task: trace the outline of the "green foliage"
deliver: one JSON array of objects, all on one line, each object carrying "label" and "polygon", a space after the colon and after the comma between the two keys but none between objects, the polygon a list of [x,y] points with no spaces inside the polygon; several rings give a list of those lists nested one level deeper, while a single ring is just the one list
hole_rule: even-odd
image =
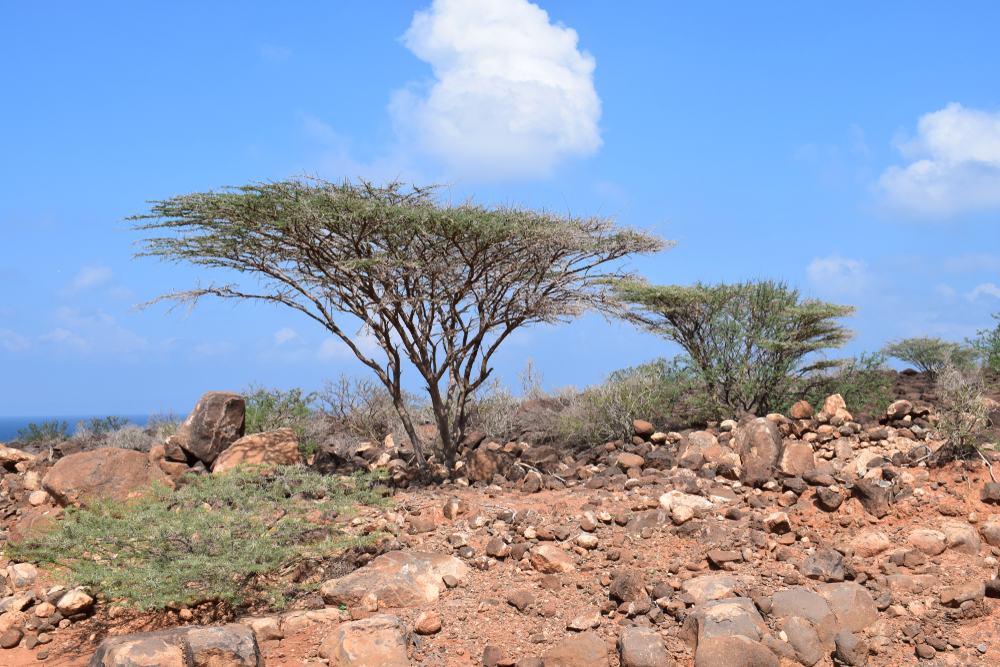
[{"label": "green foliage", "polygon": [[658,359],[637,366],[615,371],[604,378],[602,383],[587,388],[577,396],[558,418],[561,434],[572,446],[583,447],[631,437],[634,420],[640,419],[659,424],[681,415],[687,421],[696,422],[719,417],[718,407],[709,400],[697,371],[684,356],[672,360]]},{"label": "green foliage", "polygon": [[317,450],[318,444],[310,435],[305,423],[315,413],[311,407],[317,396],[315,392],[304,394],[300,388],[293,388],[286,391],[266,388],[260,385],[252,385],[241,392],[246,404],[245,431],[247,435],[275,430],[282,428],[290,428],[298,435],[300,453],[306,458]]},{"label": "green foliage", "polygon": [[832,366],[834,362],[806,358],[821,350],[842,347],[852,334],[834,320],[853,315],[854,308],[801,297],[799,291],[780,281],[762,279],[730,284],[707,285],[699,282],[691,286],[652,286],[636,283],[618,283],[619,298],[633,306],[628,318],[635,324],[682,347],[690,358],[708,392],[719,407],[734,412],[747,411],[763,414],[772,410],[786,395],[797,378]]},{"label": "green foliage", "polygon": [[991,370],[1000,374],[1000,312],[991,316],[999,323],[992,329],[978,330],[976,338],[971,340],[966,339],[966,343],[977,351],[979,357],[980,357],[983,368]]},{"label": "green foliage", "polygon": [[307,552],[322,558],[362,541],[306,521],[306,513],[320,511],[331,517],[362,505],[381,506],[389,503],[374,486],[380,478],[368,473],[343,479],[313,474],[298,466],[270,468],[265,474],[259,467],[239,467],[224,475],[190,476],[187,484],[176,491],[156,485],[140,498],[127,501],[98,500],[85,509],[68,508],[65,519],[48,532],[7,547],[11,558],[56,566],[54,573],[68,584],[92,586],[107,599],[119,599],[139,609],[158,609],[170,601],[185,602],[216,597],[232,604],[259,599],[281,608],[288,586],[277,577],[282,567]]},{"label": "green foliage", "polygon": [[863,410],[873,414],[881,414],[895,400],[892,392],[893,380],[887,372],[886,355],[875,353],[863,353],[859,356],[836,360],[831,368],[815,373],[801,381],[798,389],[789,394],[786,400],[776,406],[776,411],[787,415],[792,404],[798,400],[805,400],[820,410],[826,397],[839,393],[843,398],[849,411],[856,415]]},{"label": "green foliage", "polygon": [[102,418],[95,417],[85,421],[85,428],[94,436],[99,438],[118,430],[131,423],[128,418],[115,415],[112,415]]},{"label": "green foliage", "polygon": [[927,373],[932,377],[936,377],[940,371],[950,364],[960,368],[971,368],[977,356],[977,349],[955,342],[946,341],[937,337],[923,336],[903,339],[896,339],[883,346],[881,352],[885,355],[914,365],[917,370]]},{"label": "green foliage", "polygon": [[18,429],[18,440],[23,441],[34,441],[65,440],[68,436],[68,427],[65,421],[52,420],[39,423],[29,423],[26,429]]},{"label": "green foliage", "polygon": [[979,369],[958,367],[952,364],[946,364],[939,372],[937,384],[942,400],[937,428],[956,448],[957,453],[961,456],[973,455],[978,449],[977,437],[986,429],[989,423],[989,410],[983,398],[986,392],[984,377]]}]

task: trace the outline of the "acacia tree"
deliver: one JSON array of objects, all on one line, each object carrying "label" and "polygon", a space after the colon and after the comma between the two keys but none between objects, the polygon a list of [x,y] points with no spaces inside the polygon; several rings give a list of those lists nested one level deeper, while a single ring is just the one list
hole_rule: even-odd
[{"label": "acacia tree", "polygon": [[[456,449],[465,432],[469,397],[491,376],[490,359],[504,340],[519,327],[539,323],[565,322],[593,310],[611,317],[624,311],[612,288],[612,281],[635,278],[619,260],[662,251],[673,243],[603,216],[576,217],[510,205],[486,205],[471,199],[457,204],[440,200],[440,188],[405,187],[396,181],[380,187],[364,181],[335,183],[317,179],[294,179],[278,182],[256,183],[151,202],[150,212],[130,217],[137,231],[169,234],[141,239],[139,256],[234,271],[255,279],[255,286],[210,284],[162,296],[142,307],[164,300],[192,306],[204,296],[282,304],[313,318],[346,344],[386,387],[414,448],[417,463],[426,464],[419,438],[405,404],[401,382],[404,360],[409,360],[425,381],[448,468],[454,468]],[[343,314],[356,317],[386,355],[385,366],[364,352],[344,329]]]},{"label": "acacia tree", "polygon": [[820,359],[804,364],[806,356],[823,349],[842,347],[852,334],[834,320],[853,314],[855,308],[800,297],[799,291],[778,280],[753,280],[731,284],[706,285],[700,282],[689,286],[660,286],[623,282],[618,286],[620,298],[633,306],[626,318],[640,327],[680,345],[689,356],[710,394],[720,405],[735,411],[767,412],[778,400],[792,378],[834,366],[838,362]]}]

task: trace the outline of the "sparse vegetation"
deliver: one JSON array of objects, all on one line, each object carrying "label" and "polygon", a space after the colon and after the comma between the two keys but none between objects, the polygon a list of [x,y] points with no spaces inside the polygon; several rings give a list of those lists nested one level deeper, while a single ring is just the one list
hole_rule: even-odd
[{"label": "sparse vegetation", "polygon": [[955,342],[946,341],[937,337],[924,336],[901,339],[896,339],[885,345],[880,351],[885,355],[912,365],[919,371],[925,372],[934,377],[949,364],[958,368],[971,368],[977,356],[977,352],[975,348]]},{"label": "sparse vegetation", "polygon": [[46,421],[44,420],[40,423],[29,423],[25,429],[18,429],[18,440],[23,441],[40,441],[63,440],[68,439],[68,427],[65,421],[60,422],[57,420]]},{"label": "sparse vegetation", "polygon": [[183,602],[216,597],[234,605],[257,598],[279,608],[293,587],[278,576],[282,566],[309,552],[318,556],[332,555],[347,547],[378,538],[378,532],[366,538],[350,537],[307,519],[306,513],[321,513],[327,520],[361,505],[382,506],[388,503],[376,487],[379,477],[367,473],[344,478],[312,474],[297,466],[260,469],[242,466],[224,475],[190,476],[188,483],[176,491],[157,485],[141,497],[130,501],[98,500],[85,509],[68,508],[65,519],[49,531],[18,544],[7,544],[8,557],[49,565],[67,583],[92,587],[108,599],[115,599],[138,609],[162,608],[169,601]]},{"label": "sparse vegetation", "polygon": [[886,355],[877,353],[862,353],[858,356],[836,360],[834,366],[801,379],[799,387],[788,394],[784,402],[778,405],[777,411],[786,414],[795,401],[805,399],[819,411],[826,397],[839,393],[843,398],[849,411],[856,416],[863,411],[875,415],[883,413],[894,399],[891,389],[893,382],[886,365]]},{"label": "sparse vegetation", "polygon": [[240,391],[246,404],[245,431],[247,435],[265,432],[283,428],[291,428],[298,436],[300,453],[306,458],[316,451],[318,445],[309,426],[309,419],[315,414],[312,405],[318,397],[316,393],[304,393],[299,387],[287,390],[269,389],[259,385],[252,385]]},{"label": "sparse vegetation", "polygon": [[984,369],[988,369],[996,373],[1000,373],[1000,312],[991,316],[997,321],[997,325],[992,329],[979,330],[975,339],[967,339],[966,342],[969,346],[975,349],[980,359]]},{"label": "sparse vegetation", "polygon": [[799,378],[833,367],[835,363],[812,355],[823,350],[842,347],[850,338],[852,333],[835,321],[854,314],[854,308],[801,297],[799,291],[777,280],[753,280],[732,284],[677,286],[653,286],[637,283],[619,283],[619,296],[634,307],[627,317],[641,328],[680,345],[684,349],[706,390],[718,407],[734,415],[744,411],[765,414],[782,402]]},{"label": "sparse vegetation", "polygon": [[978,438],[989,425],[989,410],[984,400],[986,386],[981,371],[975,368],[961,367],[949,363],[940,369],[937,381],[938,388],[941,393],[942,403],[939,413],[937,428],[954,446],[959,456],[975,455],[978,450]]}]

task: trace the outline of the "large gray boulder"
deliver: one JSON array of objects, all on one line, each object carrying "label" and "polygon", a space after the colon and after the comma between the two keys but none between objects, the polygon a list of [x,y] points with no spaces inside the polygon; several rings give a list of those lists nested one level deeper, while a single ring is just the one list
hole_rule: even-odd
[{"label": "large gray boulder", "polygon": [[839,630],[846,630],[853,633],[858,633],[867,628],[878,620],[878,611],[874,601],[868,590],[856,583],[836,583],[820,586],[817,590],[820,596],[824,598],[836,618]]},{"label": "large gray boulder", "polygon": [[695,648],[707,639],[715,637],[743,636],[757,642],[761,641],[768,631],[763,619],[750,599],[739,597],[707,602],[694,606],[685,618],[680,637],[689,647]]},{"label": "large gray boulder", "polygon": [[200,399],[175,436],[171,436],[171,440],[210,468],[221,452],[227,449],[245,434],[245,402],[241,395],[231,392],[208,392]]},{"label": "large gray boulder", "polygon": [[632,627],[624,630],[618,640],[618,644],[621,667],[668,667],[670,663],[662,640],[658,633],[649,628],[639,627]]},{"label": "large gray boulder", "polygon": [[219,627],[189,626],[109,638],[103,641],[90,661],[87,667],[136,667],[140,666],[189,667],[264,667],[264,661],[261,655],[253,632],[247,627],[236,623]]},{"label": "large gray boulder", "polygon": [[794,617],[799,617],[809,622],[815,630],[824,649],[831,653],[834,649],[834,638],[839,628],[837,619],[826,600],[816,593],[803,589],[794,589],[775,592],[771,597],[772,604],[769,615],[778,621]]},{"label": "large gray boulder", "polygon": [[734,449],[744,466],[743,481],[748,484],[751,476],[756,483],[769,476],[769,471],[773,471],[779,460],[783,447],[783,440],[777,426],[771,421],[765,418],[756,418],[743,427],[738,429]]}]

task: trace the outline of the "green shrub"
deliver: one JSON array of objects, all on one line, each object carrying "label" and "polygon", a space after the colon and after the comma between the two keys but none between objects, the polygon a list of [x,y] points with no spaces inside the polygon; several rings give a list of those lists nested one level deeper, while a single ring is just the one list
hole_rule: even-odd
[{"label": "green shrub", "polygon": [[293,388],[286,391],[266,388],[260,385],[253,385],[241,391],[246,404],[245,431],[247,435],[275,430],[282,428],[291,428],[297,435],[299,442],[299,451],[306,458],[316,451],[318,445],[307,426],[307,422],[314,412],[311,406],[318,396],[314,393],[305,394],[300,388]]},{"label": "green shrub", "polygon": [[914,365],[916,369],[936,378],[938,374],[946,365],[951,364],[960,368],[968,368],[972,366],[977,356],[977,349],[959,343],[946,341],[937,337],[923,336],[903,339],[896,339],[883,346],[881,352],[885,355]]},{"label": "green shrub", "polygon": [[255,599],[281,608],[289,591],[278,575],[282,567],[307,552],[321,558],[373,538],[352,538],[305,520],[306,513],[320,511],[332,517],[362,505],[383,506],[389,502],[374,487],[379,478],[367,473],[344,479],[313,474],[298,466],[278,467],[268,470],[242,466],[224,475],[190,476],[186,485],[175,491],[158,484],[141,497],[130,501],[98,500],[85,509],[68,508],[65,519],[49,531],[18,544],[8,544],[9,557],[56,567],[53,573],[67,584],[90,586],[107,599],[116,599],[140,609],[158,609],[170,601],[186,602],[215,597],[234,605]]},{"label": "green shrub", "polygon": [[834,321],[852,315],[855,308],[801,298],[799,291],[778,280],[754,280],[732,284],[677,286],[652,286],[635,283],[619,284],[619,297],[633,307],[627,316],[635,324],[661,337],[679,344],[684,349],[714,402],[732,412],[746,411],[764,414],[783,401],[798,378],[832,366],[833,362],[814,358],[807,362],[811,355],[825,349],[842,347],[850,338],[852,333]]},{"label": "green shrub", "polygon": [[100,438],[131,424],[131,421],[127,418],[115,415],[112,415],[102,418],[95,417],[85,421],[85,428],[95,437]]},{"label": "green shrub", "polygon": [[977,332],[977,338],[970,340],[966,338],[966,343],[976,350],[982,361],[983,368],[991,370],[1000,374],[1000,313],[991,316],[998,321],[997,325],[992,329],[981,330]]},{"label": "green shrub", "polygon": [[839,393],[843,398],[849,411],[856,415],[863,410],[875,415],[883,413],[894,399],[892,392],[893,380],[888,372],[885,354],[877,353],[863,353],[859,356],[836,360],[833,367],[817,373],[803,379],[798,390],[790,393],[786,401],[778,406],[777,412],[787,415],[792,404],[798,400],[805,400],[820,410],[826,397]]},{"label": "green shrub", "polygon": [[51,420],[53,421],[43,421],[39,424],[35,423],[29,423],[25,429],[19,429],[17,439],[21,441],[35,441],[64,440],[68,438],[68,427],[66,421]]}]

